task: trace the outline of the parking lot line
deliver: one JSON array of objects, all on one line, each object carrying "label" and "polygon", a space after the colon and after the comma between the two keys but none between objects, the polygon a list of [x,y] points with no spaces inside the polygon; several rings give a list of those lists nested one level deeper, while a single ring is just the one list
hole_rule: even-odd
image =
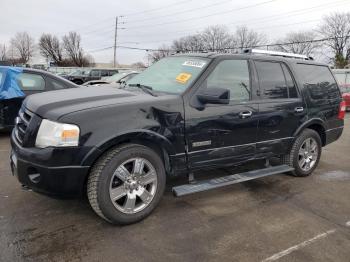
[{"label": "parking lot line", "polygon": [[336,229],[331,229],[312,238],[293,246],[287,249],[273,255],[272,256],[265,259],[262,262],[276,261],[277,260],[284,256],[285,256],[299,249],[309,245],[314,242],[320,239],[324,238],[333,233],[336,232]]}]

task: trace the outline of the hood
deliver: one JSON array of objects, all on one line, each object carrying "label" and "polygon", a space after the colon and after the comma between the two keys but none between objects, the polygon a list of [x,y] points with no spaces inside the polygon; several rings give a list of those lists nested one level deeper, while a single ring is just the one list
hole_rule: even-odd
[{"label": "hood", "polygon": [[149,101],[153,101],[156,97],[136,91],[128,91],[111,87],[92,86],[90,87],[84,87],[54,91],[46,92],[28,96],[24,102],[25,107],[32,112],[44,118],[56,120],[62,116],[71,113],[92,108],[108,106],[111,105],[127,103],[127,104],[134,103],[140,103]]}]

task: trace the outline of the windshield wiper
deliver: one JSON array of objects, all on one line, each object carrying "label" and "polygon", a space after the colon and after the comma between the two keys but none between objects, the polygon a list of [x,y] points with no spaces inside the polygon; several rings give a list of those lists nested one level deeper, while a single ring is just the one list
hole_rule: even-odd
[{"label": "windshield wiper", "polygon": [[153,96],[157,96],[153,91],[152,92],[153,88],[149,86],[145,85],[143,85],[138,83],[136,84],[127,84],[127,86],[140,88],[140,89],[146,93],[147,93]]}]

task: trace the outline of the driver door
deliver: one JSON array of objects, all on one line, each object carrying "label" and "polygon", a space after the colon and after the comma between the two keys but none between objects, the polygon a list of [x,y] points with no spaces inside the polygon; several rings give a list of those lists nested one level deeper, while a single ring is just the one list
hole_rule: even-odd
[{"label": "driver door", "polygon": [[258,103],[252,99],[252,82],[249,61],[244,59],[227,59],[217,61],[206,79],[200,85],[198,89],[191,99],[196,99],[196,95],[201,89],[210,88],[224,88],[230,90],[230,100],[229,104],[206,104],[203,108],[199,109],[189,105],[185,108],[186,116],[185,126],[186,134],[186,140],[188,148],[188,157],[189,167],[192,169],[215,166],[221,166],[234,164],[254,157],[256,145],[258,120]]}]

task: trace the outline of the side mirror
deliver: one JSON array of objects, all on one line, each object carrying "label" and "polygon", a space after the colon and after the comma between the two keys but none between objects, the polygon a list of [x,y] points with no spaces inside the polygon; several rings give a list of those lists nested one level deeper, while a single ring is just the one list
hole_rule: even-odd
[{"label": "side mirror", "polygon": [[223,88],[205,88],[207,89],[203,89],[196,95],[199,101],[203,104],[229,104],[230,98],[230,90]]}]

